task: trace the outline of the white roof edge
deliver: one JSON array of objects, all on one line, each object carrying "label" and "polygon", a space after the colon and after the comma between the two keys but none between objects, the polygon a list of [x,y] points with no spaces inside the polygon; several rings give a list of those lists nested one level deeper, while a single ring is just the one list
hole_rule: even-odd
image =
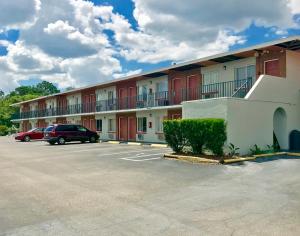
[{"label": "white roof edge", "polygon": [[290,41],[299,40],[300,42],[300,35],[295,35],[297,36],[293,36],[285,38],[275,40],[260,44],[255,45],[248,47],[232,51],[230,51],[213,55],[193,60],[187,61],[174,65],[153,70],[146,72],[133,75],[127,76],[117,79],[115,79],[100,83],[83,87],[82,87],[67,91],[49,95],[17,103],[10,105],[13,106],[17,106],[26,103],[36,101],[43,99],[65,94],[72,93],[82,90],[91,88],[104,85],[107,84],[123,81],[137,77],[145,76],[146,75],[176,68],[195,63],[198,63],[222,57],[249,51],[266,47],[272,46],[278,44],[285,43]]}]

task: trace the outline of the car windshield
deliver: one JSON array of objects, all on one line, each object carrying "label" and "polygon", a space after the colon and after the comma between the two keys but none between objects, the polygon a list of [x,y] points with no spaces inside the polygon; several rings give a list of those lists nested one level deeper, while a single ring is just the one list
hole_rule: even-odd
[{"label": "car windshield", "polygon": [[77,127],[78,131],[85,132],[88,130],[84,127],[80,126]]},{"label": "car windshield", "polygon": [[51,132],[54,128],[54,126],[50,126],[46,128],[45,131],[47,132]]},{"label": "car windshield", "polygon": [[28,131],[29,132],[37,131],[37,128],[34,128]]}]

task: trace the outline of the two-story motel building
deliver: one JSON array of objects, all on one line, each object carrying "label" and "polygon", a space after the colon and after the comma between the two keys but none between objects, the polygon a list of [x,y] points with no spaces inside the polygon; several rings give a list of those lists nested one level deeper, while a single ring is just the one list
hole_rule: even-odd
[{"label": "two-story motel building", "polygon": [[20,107],[20,114],[12,121],[20,123],[20,129],[25,131],[33,127],[44,127],[53,123],[80,123],[92,130],[98,131],[102,140],[138,141],[143,142],[164,142],[163,128],[162,123],[164,119],[197,118],[225,118],[227,125],[228,143],[232,143],[241,148],[241,153],[247,153],[252,145],[256,144],[262,147],[273,144],[273,135],[274,133],[282,149],[289,149],[289,135],[292,130],[300,130],[300,37],[292,37],[236,51],[225,53],[183,63],[154,71],[111,81],[22,102],[14,105]]}]

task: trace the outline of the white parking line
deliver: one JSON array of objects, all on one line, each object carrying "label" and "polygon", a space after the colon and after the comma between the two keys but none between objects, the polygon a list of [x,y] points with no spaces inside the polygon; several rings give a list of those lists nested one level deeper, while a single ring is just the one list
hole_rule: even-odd
[{"label": "white parking line", "polygon": [[134,159],[120,158],[123,160],[131,161],[136,162],[148,161],[153,160],[161,159],[161,157],[156,157],[158,158],[151,158],[138,160]]},{"label": "white parking line", "polygon": [[[71,153],[78,153],[83,152],[96,151],[100,151],[106,149],[104,150],[111,149],[111,147],[97,147],[95,148],[91,148],[79,150],[73,150],[65,149],[61,149],[59,150],[65,151],[65,150],[70,152]],[[117,148],[120,149],[122,148]]]},{"label": "white parking line", "polygon": [[136,156],[130,157],[118,158],[120,159],[129,161],[133,161],[137,162],[142,161],[147,161],[152,160],[161,159],[161,157],[157,157],[142,159],[138,159],[140,158],[152,156],[158,156],[158,155],[160,156],[165,153],[155,153],[153,154],[144,155],[142,154],[137,154]]},{"label": "white parking line", "polygon": [[[131,151],[118,152],[114,153],[107,153],[100,155],[102,154],[97,155],[100,157],[104,156],[117,155],[122,154],[137,153],[141,153],[141,151],[145,152],[150,151],[154,151],[152,150],[136,150],[134,151],[135,150]],[[162,154],[160,153],[159,153],[160,155]],[[156,154],[151,154],[154,155]]]}]

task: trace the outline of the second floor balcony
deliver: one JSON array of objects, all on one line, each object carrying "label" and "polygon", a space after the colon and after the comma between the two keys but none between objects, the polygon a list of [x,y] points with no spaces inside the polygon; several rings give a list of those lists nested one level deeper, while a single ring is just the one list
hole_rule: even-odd
[{"label": "second floor balcony", "polygon": [[70,105],[66,106],[33,111],[21,112],[15,115],[13,119],[19,119],[38,118],[56,116],[68,115],[85,114],[110,111],[125,110],[158,107],[177,105],[181,104],[181,102],[186,101],[205,99],[225,97],[231,97],[244,98],[251,88],[253,84],[252,79],[248,79],[244,80],[237,80],[204,85],[194,88],[182,88],[177,90],[165,91],[149,94],[144,94],[131,97],[119,98],[97,101],[90,103]]}]

